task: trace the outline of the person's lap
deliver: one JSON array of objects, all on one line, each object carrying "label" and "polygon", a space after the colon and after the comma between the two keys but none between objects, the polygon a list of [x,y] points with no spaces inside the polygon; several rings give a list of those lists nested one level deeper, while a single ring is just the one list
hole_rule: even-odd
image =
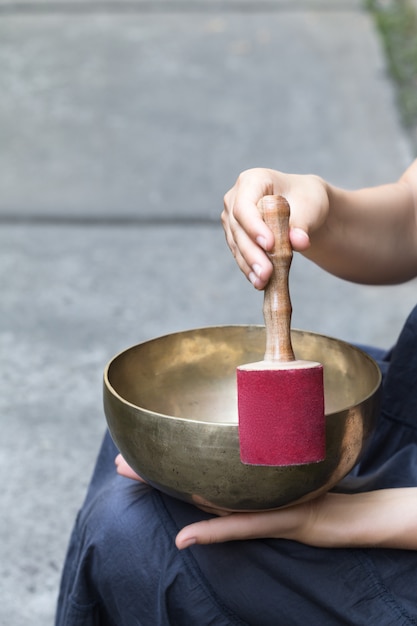
[{"label": "person's lap", "polygon": [[[417,556],[415,552],[394,550],[320,549],[285,540],[256,540],[192,547],[182,551],[177,550],[173,541],[180,527],[209,516],[193,506],[171,498],[144,485],[117,475],[113,466],[117,451],[107,432],[104,440],[85,502],[77,519],[64,569],[56,626],[137,626],[251,624],[258,626],[347,624],[370,625],[417,624]],[[417,394],[414,389],[417,369],[417,314],[414,310],[390,359],[391,363],[384,385],[383,408],[375,435],[362,461],[337,488],[347,492],[417,484]],[[381,367],[386,371],[388,364],[382,362]],[[382,353],[374,352],[373,356],[380,358]]]}]

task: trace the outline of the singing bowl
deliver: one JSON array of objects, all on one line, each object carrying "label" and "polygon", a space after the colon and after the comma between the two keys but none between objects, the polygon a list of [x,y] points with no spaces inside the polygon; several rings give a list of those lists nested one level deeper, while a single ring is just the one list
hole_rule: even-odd
[{"label": "singing bowl", "polygon": [[106,367],[104,375],[104,410],[112,438],[129,465],[152,486],[167,494],[188,502],[233,511],[249,511],[275,509],[318,496],[334,487],[357,463],[374,428],[379,402],[381,375],[378,366],[367,354],[345,342],[318,334],[299,330],[292,330],[293,349],[297,358],[321,362],[324,367],[326,430],[326,459],[320,463],[280,467],[246,465],[241,462],[239,452],[236,379],[236,366],[263,359],[265,344],[265,327],[248,325],[211,327],[170,334],[132,347],[114,357]]}]

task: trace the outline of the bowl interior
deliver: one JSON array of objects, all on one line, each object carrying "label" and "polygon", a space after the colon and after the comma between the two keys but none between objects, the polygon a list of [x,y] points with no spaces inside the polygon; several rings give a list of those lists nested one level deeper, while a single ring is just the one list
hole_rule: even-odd
[{"label": "bowl interior", "polygon": [[[172,417],[213,423],[236,424],[238,420],[237,411],[236,367],[244,363],[262,360],[265,346],[265,332],[263,326],[231,326],[206,328],[172,334],[137,345],[119,354],[109,365],[106,373],[108,383],[112,389],[123,401],[147,411]],[[296,358],[321,362],[324,368],[325,406],[326,415],[339,412],[357,405],[374,393],[380,382],[380,373],[374,361],[360,350],[344,342],[318,334],[297,330],[292,330],[292,341]]]}]

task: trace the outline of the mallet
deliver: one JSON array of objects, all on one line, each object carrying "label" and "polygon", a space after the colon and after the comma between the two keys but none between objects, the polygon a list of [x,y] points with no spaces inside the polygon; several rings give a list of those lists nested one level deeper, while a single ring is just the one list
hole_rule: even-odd
[{"label": "mallet", "polygon": [[263,310],[266,329],[266,348],[264,361],[238,366],[237,374],[240,456],[244,464],[278,466],[314,463],[323,460],[326,454],[323,373],[323,366],[318,363],[295,359],[291,341],[291,319],[292,309],[289,292],[288,278],[292,257],[292,249],[289,239],[289,219],[290,209],[287,201],[282,196],[265,196],[260,202],[260,208],[265,222],[273,232],[275,239],[274,249],[269,255],[273,265],[273,274],[265,290]]}]

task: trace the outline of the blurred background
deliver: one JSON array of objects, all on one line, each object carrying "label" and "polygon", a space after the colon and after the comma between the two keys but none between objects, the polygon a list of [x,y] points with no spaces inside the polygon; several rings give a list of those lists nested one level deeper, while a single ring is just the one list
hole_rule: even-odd
[{"label": "blurred background", "polygon": [[[0,469],[2,477],[0,525],[0,623],[16,626],[51,626],[68,537],[86,489],[105,427],[101,394],[102,372],[107,361],[116,353],[143,340],[184,329],[230,323],[262,323],[262,298],[241,275],[227,248],[219,221],[224,193],[244,168],[264,166],[299,173],[316,173],[338,185],[350,188],[394,181],[414,158],[413,115],[405,120],[401,86],[393,72],[386,20],[394,3],[367,3],[357,0],[268,0],[102,0],[0,1],[0,373]],[[291,273],[294,326],[352,341],[390,347],[415,301],[416,281],[393,287],[364,287],[336,280],[296,254]]]}]

